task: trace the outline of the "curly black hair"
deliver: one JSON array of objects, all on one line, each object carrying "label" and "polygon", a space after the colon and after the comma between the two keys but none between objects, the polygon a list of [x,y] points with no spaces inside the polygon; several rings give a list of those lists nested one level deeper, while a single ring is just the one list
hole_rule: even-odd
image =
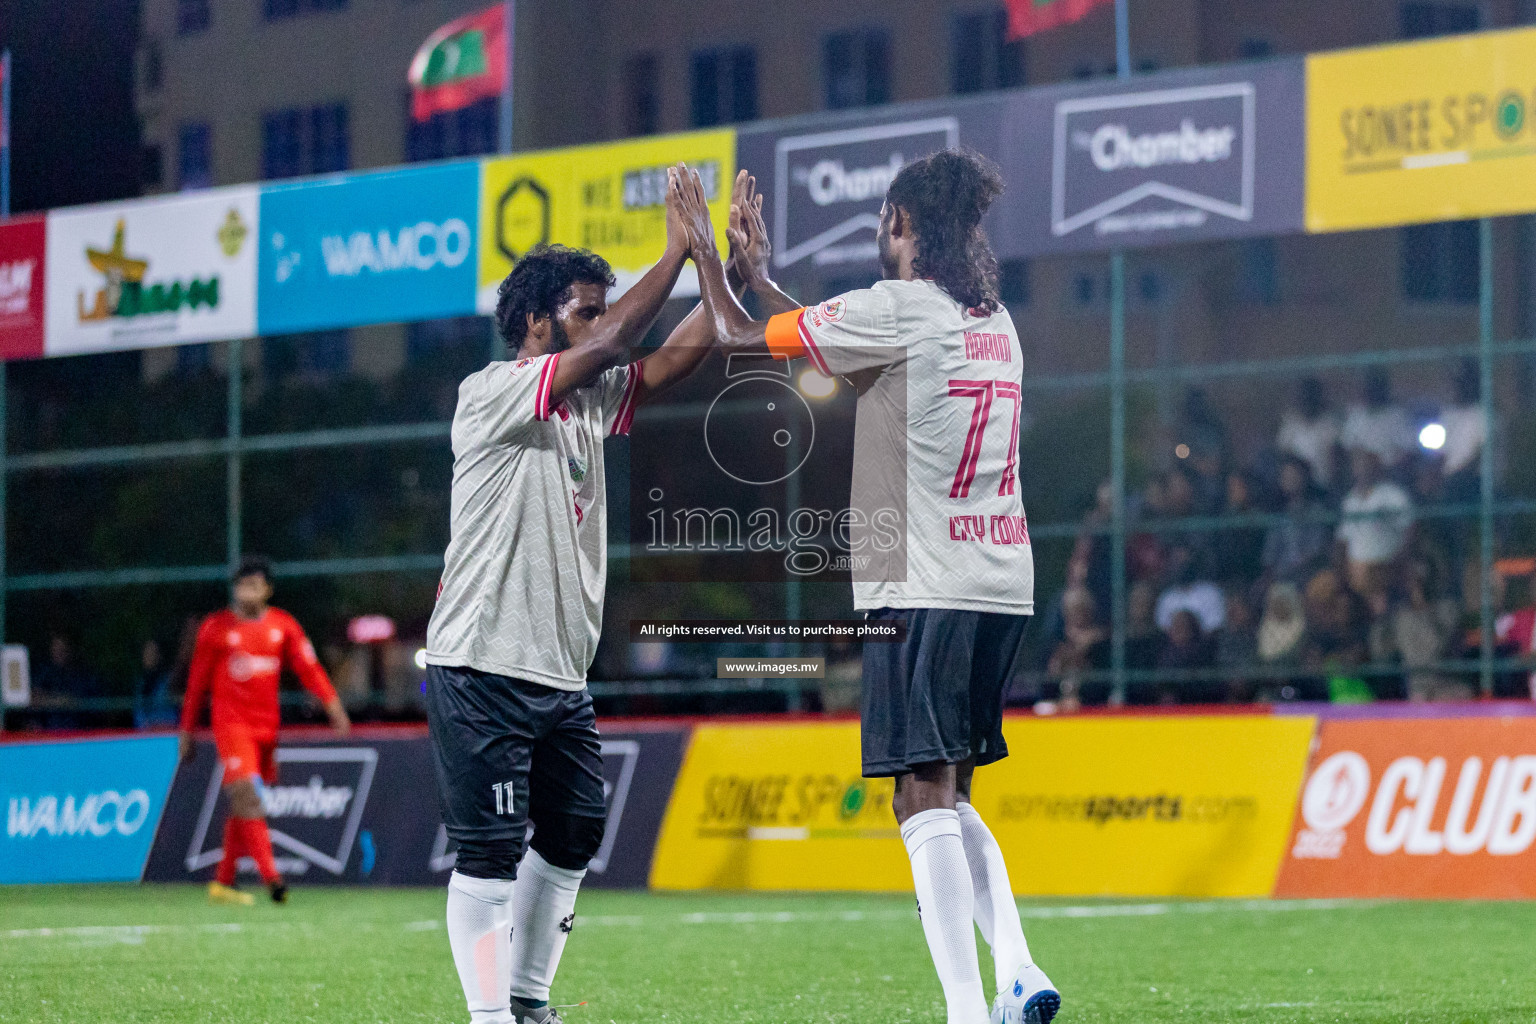
[{"label": "curly black hair", "polygon": [[553,316],[560,304],[567,300],[572,284],[579,282],[614,287],[615,277],[608,262],[591,251],[555,244],[538,244],[520,259],[499,287],[495,318],[498,331],[513,355],[520,351],[526,338],[529,313],[536,320]]},{"label": "curly black hair", "polygon": [[918,277],[931,278],[963,306],[990,314],[1001,308],[998,287],[998,262],[979,223],[989,207],[1005,188],[997,165],[984,156],[968,149],[949,149],[906,164],[893,179],[887,191],[887,202],[906,211],[912,222],[917,252],[913,268]]}]

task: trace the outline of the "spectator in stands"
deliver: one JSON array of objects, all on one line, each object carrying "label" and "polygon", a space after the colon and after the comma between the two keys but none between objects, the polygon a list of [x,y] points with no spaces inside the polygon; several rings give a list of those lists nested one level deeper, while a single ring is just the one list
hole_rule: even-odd
[{"label": "spectator in stands", "polygon": [[[1157,669],[1169,672],[1197,672],[1214,666],[1214,648],[1194,611],[1183,607],[1174,613],[1165,632],[1165,640],[1158,657]],[[1194,679],[1174,679],[1158,682],[1159,703],[1208,702],[1212,687],[1209,681]]]},{"label": "spectator in stands", "polygon": [[172,668],[164,659],[159,642],[152,639],[146,641],[141,649],[140,668],[134,683],[134,725],[138,729],[172,728],[178,723],[181,700],[171,695]]},{"label": "spectator in stands", "polygon": [[1226,594],[1226,609],[1224,625],[1214,633],[1214,657],[1216,666],[1227,671],[1225,696],[1236,701],[1249,698],[1251,688],[1245,671],[1257,662],[1258,632],[1246,586],[1230,587]]},{"label": "spectator in stands", "polygon": [[1344,548],[1351,587],[1361,596],[1378,600],[1388,587],[1397,560],[1407,544],[1413,524],[1413,503],[1407,492],[1398,484],[1387,478],[1383,462],[1374,451],[1358,447],[1350,453],[1353,483],[1341,506],[1345,517],[1336,530]]},{"label": "spectator in stands", "polygon": [[1457,630],[1459,613],[1456,603],[1443,595],[1433,563],[1416,558],[1405,567],[1403,596],[1372,634],[1372,660],[1379,662],[1398,661],[1407,669],[1406,696],[1411,701],[1466,699],[1471,696],[1470,688],[1463,682],[1449,678],[1430,667],[1446,657]]},{"label": "spectator in stands", "polygon": [[[1201,506],[1200,484],[1192,470],[1183,465],[1177,465],[1162,477],[1162,515],[1167,518],[1177,519],[1212,514],[1219,510],[1219,506]],[[1174,549],[1181,547],[1188,550],[1196,562],[1208,569],[1216,560],[1215,534],[1208,530],[1191,530],[1186,532],[1160,534],[1158,560],[1163,574],[1175,573],[1178,569],[1173,565]]]},{"label": "spectator in stands", "polygon": [[1226,491],[1225,476],[1229,450],[1226,428],[1209,404],[1204,389],[1192,388],[1186,394],[1184,409],[1178,429],[1183,444],[1187,446],[1187,463],[1190,473],[1189,481],[1193,487],[1193,514],[1204,515],[1216,514],[1222,506]]},{"label": "spectator in stands", "polygon": [[1059,679],[1061,701],[1064,710],[1073,710],[1085,703],[1102,703],[1110,688],[1107,683],[1093,685],[1083,678],[1086,673],[1103,670],[1109,663],[1108,631],[1099,619],[1093,595],[1084,585],[1073,585],[1062,596],[1063,637],[1052,652],[1047,667],[1048,672]]},{"label": "spectator in stands", "polygon": [[1368,614],[1362,599],[1348,587],[1336,571],[1325,569],[1316,574],[1308,584],[1304,598],[1307,629],[1302,661],[1305,666],[1320,673],[1324,678],[1300,687],[1302,697],[1325,699],[1343,687],[1336,685],[1352,679],[1349,671],[1368,662]]},{"label": "spectator in stands", "polygon": [[1300,591],[1292,581],[1279,581],[1270,586],[1266,596],[1264,612],[1259,624],[1256,640],[1256,652],[1259,663],[1268,666],[1294,665],[1300,661],[1306,629],[1306,621]]},{"label": "spectator in stands", "polygon": [[[1216,575],[1225,584],[1239,583],[1250,584],[1260,576],[1265,540],[1265,528],[1260,525],[1228,526],[1215,535]],[[1224,514],[1230,516],[1256,515],[1263,511],[1258,495],[1258,482],[1254,476],[1244,470],[1234,470],[1227,475]]]},{"label": "spectator in stands", "polygon": [[1324,511],[1320,495],[1313,484],[1309,462],[1291,454],[1280,464],[1279,483],[1284,520],[1270,527],[1266,533],[1261,557],[1263,590],[1268,591],[1272,583],[1282,581],[1298,584],[1303,583],[1327,556],[1334,530],[1318,516]]},{"label": "spectator in stands", "polygon": [[1459,365],[1453,382],[1455,403],[1441,410],[1439,421],[1446,431],[1445,443],[1440,452],[1442,460],[1441,470],[1445,483],[1445,500],[1453,502],[1473,502],[1479,500],[1481,479],[1480,458],[1486,439],[1486,428],[1481,401],[1479,367],[1475,360],[1467,357]]},{"label": "spectator in stands", "polygon": [[1313,375],[1302,379],[1297,390],[1296,403],[1284,412],[1275,445],[1282,455],[1293,457],[1308,467],[1313,481],[1325,491],[1332,486],[1337,475],[1338,453],[1341,425],[1338,413],[1329,407],[1322,381]]},{"label": "spectator in stands", "polygon": [[1365,370],[1362,379],[1361,402],[1350,409],[1345,419],[1341,433],[1341,444],[1349,455],[1362,451],[1374,454],[1389,472],[1397,470],[1407,454],[1415,450],[1417,439],[1406,410],[1392,401],[1390,378],[1384,368],[1373,366]]},{"label": "spectator in stands", "polygon": [[61,632],[50,635],[47,658],[34,676],[35,703],[50,709],[43,717],[42,726],[49,729],[75,729],[84,728],[91,724],[89,713],[78,707],[80,701],[92,699],[100,695],[97,682],[90,672],[78,664],[70,641]]},{"label": "spectator in stands", "polygon": [[1208,564],[1188,546],[1173,548],[1170,554],[1169,565],[1172,582],[1160,595],[1156,604],[1155,621],[1163,633],[1170,633],[1173,620],[1180,611],[1190,611],[1196,616],[1202,634],[1212,632],[1223,625],[1225,617],[1225,601],[1220,589],[1208,574]]},{"label": "spectator in stands", "polygon": [[1162,635],[1157,626],[1155,615],[1157,591],[1149,581],[1141,580],[1132,584],[1127,591],[1126,664],[1129,669],[1145,670],[1154,668],[1162,642]]}]

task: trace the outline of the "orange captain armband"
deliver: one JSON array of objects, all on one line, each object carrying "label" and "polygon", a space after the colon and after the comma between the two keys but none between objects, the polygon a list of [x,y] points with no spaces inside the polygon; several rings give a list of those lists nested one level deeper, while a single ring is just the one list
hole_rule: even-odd
[{"label": "orange captain armband", "polygon": [[801,338],[800,319],[804,312],[803,308],[773,315],[767,322],[765,333],[765,340],[771,354],[776,358],[788,360],[806,355],[806,348]]}]

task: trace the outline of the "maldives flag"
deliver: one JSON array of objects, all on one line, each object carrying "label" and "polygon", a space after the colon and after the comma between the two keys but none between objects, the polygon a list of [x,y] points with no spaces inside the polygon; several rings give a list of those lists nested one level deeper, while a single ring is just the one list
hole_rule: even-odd
[{"label": "maldives flag", "polygon": [[1014,40],[1080,20],[1096,7],[1114,3],[1114,0],[1007,0],[1008,14],[1008,39]]},{"label": "maldives flag", "polygon": [[426,120],[436,113],[458,110],[479,100],[501,95],[508,66],[509,46],[508,4],[498,3],[482,11],[460,18],[438,29],[419,48],[410,65],[409,80],[413,88],[412,114],[417,121]]}]

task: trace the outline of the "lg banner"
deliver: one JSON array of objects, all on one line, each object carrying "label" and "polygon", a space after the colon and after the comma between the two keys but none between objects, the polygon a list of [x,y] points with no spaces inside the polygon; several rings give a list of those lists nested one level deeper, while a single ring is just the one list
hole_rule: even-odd
[{"label": "lg banner", "polygon": [[133,881],[139,879],[164,809],[176,762],[175,737],[137,737],[133,738],[42,743],[23,742],[0,745],[0,801],[6,813],[5,833],[0,838],[0,883]]},{"label": "lg banner", "polygon": [[[431,884],[445,880],[455,861],[454,850],[440,821],[431,746],[422,731],[361,733],[346,741],[295,739],[277,749],[278,782],[264,790],[267,816],[280,871],[305,884]],[[603,752],[609,825],[586,885],[642,886],[649,872],[652,849],[686,739],[685,727],[603,735]],[[210,742],[201,742],[193,761],[179,771],[144,877],[153,881],[205,880],[221,858],[227,804],[222,792],[222,771]]]},{"label": "lg banner", "polygon": [[1291,838],[1275,895],[1293,897],[1536,898],[1536,718],[1489,718],[1323,722]]}]

